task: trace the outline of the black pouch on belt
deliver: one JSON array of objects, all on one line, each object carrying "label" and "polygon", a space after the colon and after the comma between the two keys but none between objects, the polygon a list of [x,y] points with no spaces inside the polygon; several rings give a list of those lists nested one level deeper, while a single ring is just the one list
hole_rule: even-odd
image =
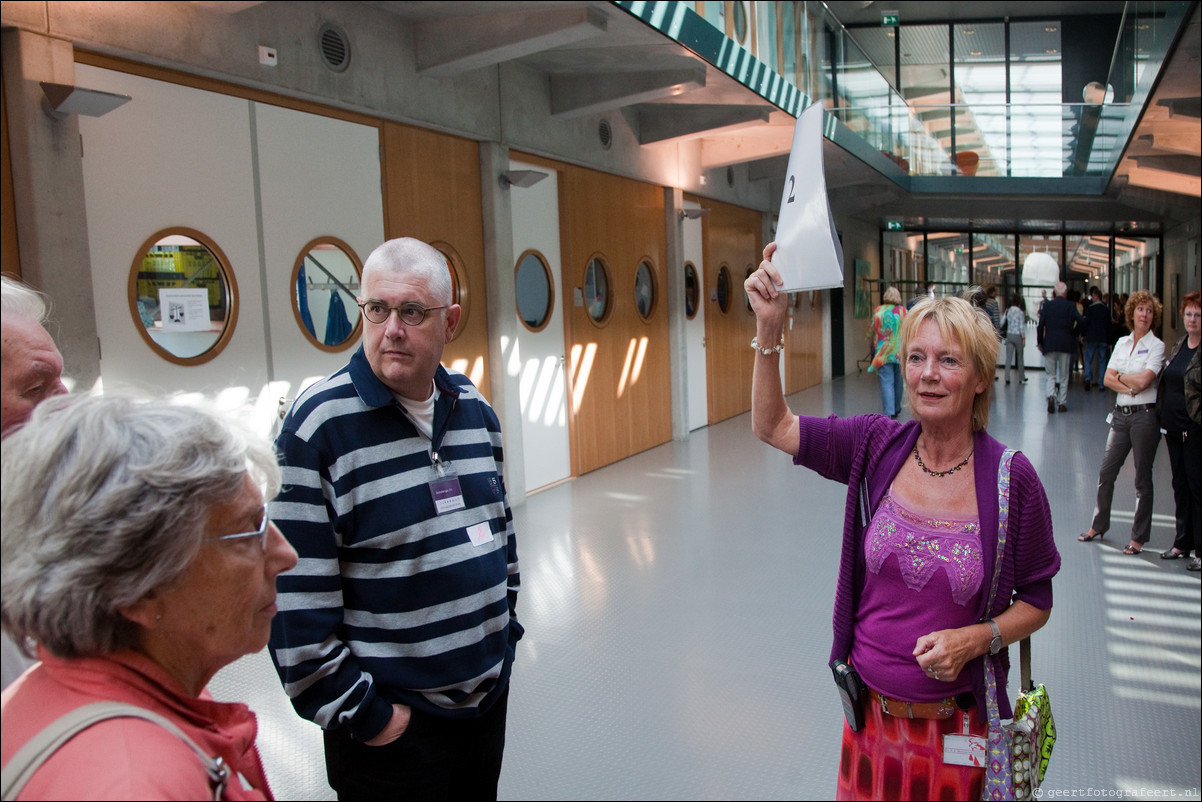
[{"label": "black pouch on belt", "polygon": [[837,659],[830,664],[839,691],[847,723],[852,732],[857,732],[864,727],[865,720],[864,705],[864,699],[866,695],[865,686],[858,673],[844,660]]}]

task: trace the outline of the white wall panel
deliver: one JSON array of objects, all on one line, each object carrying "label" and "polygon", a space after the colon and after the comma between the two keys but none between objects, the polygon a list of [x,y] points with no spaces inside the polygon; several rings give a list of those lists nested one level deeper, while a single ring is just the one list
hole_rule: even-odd
[{"label": "white wall panel", "polygon": [[550,168],[510,160],[510,169],[539,171],[549,175],[532,187],[510,189],[514,258],[531,249],[545,257],[552,282],[550,316],[543,330],[535,332],[519,324],[511,358],[514,362],[506,370],[520,369],[520,383],[525,486],[530,491],[571,477],[571,456],[567,414],[567,386],[565,373],[564,294],[568,291],[562,282],[559,209],[558,173]]},{"label": "white wall panel", "polygon": [[[101,118],[80,117],[88,235],[101,355],[101,372],[106,389],[133,385],[156,391],[200,391],[213,394],[233,386],[233,394],[254,399],[268,378],[260,286],[258,244],[253,186],[248,101],[86,65],[76,65],[78,85],[132,96],[132,100]],[[156,231],[173,226],[193,227],[210,237],[227,256],[239,290],[239,311],[233,336],[222,354],[204,365],[186,367],[170,363],[151,350],[134,326],[127,298],[128,273],[140,245]]]},{"label": "white wall panel", "polygon": [[[321,236],[332,236],[352,247],[361,262],[384,240],[379,128],[256,102],[254,110],[259,167],[269,326],[274,379],[282,383],[280,389],[293,399],[304,381],[325,376],[345,365],[359,342],[344,351],[331,353],[315,348],[302,334],[292,310],[291,272],[304,245]],[[348,312],[355,312],[354,299],[343,297]]]},{"label": "white wall panel", "polygon": [[[349,245],[361,261],[384,239],[378,128],[78,64],[79,85],[132,96],[131,101],[103,118],[81,118],[86,204],[102,360],[101,371],[106,388],[136,386],[159,392],[200,392],[258,404],[265,417],[274,411],[277,397],[293,397],[306,381],[329,374],[344,365],[354,348],[332,354],[314,347],[301,333],[292,310],[291,272],[303,246],[321,236],[334,236]],[[163,360],[144,343],[128,311],[127,278],[135,253],[150,234],[173,225],[196,229],[213,239],[228,258],[239,290],[237,326],[225,351],[205,365],[184,367]],[[343,302],[353,312],[353,298]]]}]

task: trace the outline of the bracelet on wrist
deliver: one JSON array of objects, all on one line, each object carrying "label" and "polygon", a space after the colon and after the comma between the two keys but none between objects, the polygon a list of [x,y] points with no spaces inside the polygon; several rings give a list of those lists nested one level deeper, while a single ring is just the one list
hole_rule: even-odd
[{"label": "bracelet on wrist", "polygon": [[770,348],[763,347],[759,344],[757,336],[753,338],[750,344],[752,348],[758,351],[765,356],[775,353],[782,353],[784,349],[784,332],[782,331],[779,343],[775,346]]}]

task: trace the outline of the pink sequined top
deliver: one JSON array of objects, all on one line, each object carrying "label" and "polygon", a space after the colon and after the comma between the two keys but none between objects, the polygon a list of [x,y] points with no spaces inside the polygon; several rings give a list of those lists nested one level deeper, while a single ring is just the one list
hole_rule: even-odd
[{"label": "pink sequined top", "polygon": [[979,520],[937,520],[913,513],[886,494],[865,533],[866,578],[856,618],[851,661],[868,685],[884,695],[909,701],[933,701],[973,689],[969,672],[963,670],[956,682],[937,681],[925,675],[912,653],[918,638],[931,632],[974,624],[981,599],[984,575]]}]

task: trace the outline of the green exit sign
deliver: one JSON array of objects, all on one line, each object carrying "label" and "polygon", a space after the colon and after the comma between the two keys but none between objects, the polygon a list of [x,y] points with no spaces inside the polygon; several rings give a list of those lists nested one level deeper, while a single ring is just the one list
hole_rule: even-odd
[{"label": "green exit sign", "polygon": [[900,25],[900,15],[898,11],[882,11],[882,25],[896,27]]},{"label": "green exit sign", "polygon": [[904,227],[902,220],[886,220],[886,231],[902,231]]}]

